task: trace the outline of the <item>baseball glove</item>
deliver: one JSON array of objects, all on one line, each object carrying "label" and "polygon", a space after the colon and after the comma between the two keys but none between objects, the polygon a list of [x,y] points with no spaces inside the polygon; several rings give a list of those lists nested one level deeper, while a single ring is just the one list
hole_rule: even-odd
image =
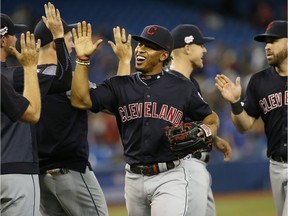
[{"label": "baseball glove", "polygon": [[[167,138],[170,145],[170,148],[176,157],[182,158],[189,154],[193,154],[197,152],[204,152],[202,151],[208,152],[212,150],[212,145],[213,141],[212,132],[208,126],[201,122],[188,122],[178,126],[173,126],[175,125],[165,127],[165,133]],[[204,135],[197,136],[200,131]]]}]

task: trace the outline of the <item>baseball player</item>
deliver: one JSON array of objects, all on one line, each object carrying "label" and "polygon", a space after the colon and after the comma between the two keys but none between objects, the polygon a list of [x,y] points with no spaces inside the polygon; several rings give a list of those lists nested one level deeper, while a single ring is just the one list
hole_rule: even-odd
[{"label": "baseball player", "polygon": [[[21,128],[17,127],[17,121],[27,122],[24,125],[34,124],[39,120],[41,108],[40,92],[37,74],[37,64],[40,41],[35,45],[34,35],[27,32],[25,37],[23,33],[21,36],[21,54],[12,46],[10,46],[11,54],[15,55],[19,62],[23,65],[24,77],[24,85],[23,96],[15,91],[8,79],[1,73],[1,215],[35,215],[39,210],[39,189],[37,169],[33,170],[33,164],[27,161],[26,172],[24,170],[24,164],[20,165],[9,163],[7,159],[12,156],[11,151],[4,149],[12,147],[15,137],[21,132]],[[11,21],[10,35],[5,35],[1,40],[1,45],[8,43],[11,45],[16,43],[16,37],[12,34],[22,30],[17,28],[18,26],[13,24],[9,17],[5,15],[6,21]],[[11,172],[7,172],[8,168],[12,170]],[[1,23],[3,20],[1,16],[1,18]],[[0,52],[4,54],[6,52]],[[21,173],[21,167],[23,170]],[[25,186],[23,189],[23,183]],[[3,62],[1,62],[2,67]]]},{"label": "baseball player", "polygon": [[[29,124],[17,121],[13,122],[1,112],[1,202],[1,211],[2,215],[38,215],[40,198],[38,176],[39,171],[38,162],[38,156],[37,145],[35,137],[35,126]],[[51,25],[50,28],[54,36],[56,42],[56,46],[58,62],[58,67],[50,64],[38,67],[38,71],[47,70],[57,71],[54,76],[38,74],[39,85],[42,99],[46,94],[60,92],[71,86],[68,80],[68,87],[66,79],[71,80],[72,76],[71,69],[71,64],[67,61],[65,61],[66,49],[63,38],[59,38],[53,33],[63,31],[63,28],[59,28]],[[15,47],[16,39],[14,35],[17,31],[21,31],[18,26],[14,24],[10,18],[6,14],[1,14],[1,75],[5,76],[13,86],[18,93],[22,94],[24,83],[24,72],[23,67],[7,67],[6,62],[6,58],[12,54],[9,48],[10,46]]]},{"label": "baseball player", "polygon": [[[200,95],[201,93],[200,86],[196,80],[191,75],[194,69],[203,67],[203,62],[202,58],[207,51],[204,45],[207,42],[214,40],[214,38],[208,37],[203,37],[201,32],[197,26],[189,24],[181,24],[172,29],[171,33],[174,40],[174,48],[172,52],[173,59],[170,66],[170,72],[171,72],[184,79],[190,79],[195,85]],[[209,153],[205,152],[199,153],[185,157],[184,164],[190,172],[189,181],[189,194],[188,215],[207,216],[216,216],[216,211],[211,186],[212,182],[211,177],[206,167],[209,160]],[[217,136],[214,140],[214,144],[219,150],[223,152],[225,161],[229,161],[231,156],[231,148],[229,143]]]},{"label": "baseball player", "polygon": [[[174,48],[172,52],[171,72],[183,79],[191,77],[191,80],[195,85],[201,95],[201,92],[199,84],[191,75],[194,68],[203,68],[202,58],[206,50],[203,44],[209,40],[214,40],[210,38],[203,37],[197,26],[191,25],[179,25],[171,31],[172,36],[174,40]],[[190,172],[189,179],[189,202],[187,211],[187,215],[208,216],[212,216],[216,215],[215,205],[211,187],[211,177],[206,168],[207,163],[209,159],[209,155],[207,151],[193,155],[189,155],[183,162],[187,167]],[[130,60],[132,56],[132,48],[127,47],[130,43],[122,43],[122,41],[126,41],[125,36],[125,29],[122,29],[122,34],[119,27],[114,29],[115,44],[110,42],[112,48],[120,60],[127,63],[126,70],[122,69],[121,73],[116,74],[121,76],[130,74]],[[231,148],[228,142],[217,136],[214,140],[214,146],[224,154],[224,161],[229,161],[231,157]],[[131,48],[131,52],[126,52],[130,50]],[[193,121],[190,118],[189,121]]]},{"label": "baseball player", "polygon": [[93,44],[91,40],[91,25],[84,22],[78,24],[78,32],[73,30],[76,51],[79,58],[76,62],[76,67],[72,83],[72,105],[79,108],[86,109],[96,112],[106,109],[115,114],[124,149],[124,158],[126,162],[125,191],[126,206],[129,215],[146,216],[152,215],[165,216],[187,215],[188,187],[188,172],[179,159],[174,156],[164,135],[164,128],[169,125],[182,123],[184,114],[194,119],[201,120],[206,119],[214,135],[217,133],[218,123],[210,108],[198,94],[194,85],[189,81],[180,78],[163,70],[164,63],[168,63],[173,46],[173,39],[169,31],[162,26],[152,25],[145,27],[140,36],[132,36],[133,39],[139,42],[135,50],[136,69],[138,72],[128,76],[117,76],[107,80],[96,88],[89,91],[88,80],[88,70],[89,58],[97,48],[98,43]]},{"label": "baseball player", "polygon": [[[39,179],[41,195],[40,208],[42,215],[77,215],[88,216],[92,215],[99,216],[108,216],[108,210],[104,195],[88,160],[89,152],[89,148],[87,138],[87,131],[88,127],[87,118],[87,111],[73,108],[70,101],[71,95],[70,90],[62,93],[47,95],[42,101],[42,111],[41,118],[36,127],[39,158],[40,174]],[[50,63],[57,64],[57,59],[56,52],[54,48],[55,44],[52,35],[44,22],[41,19],[36,26],[34,31],[35,37],[43,41],[40,51],[39,62],[46,64]],[[62,20],[65,34],[64,37],[69,56],[72,51],[73,45],[71,30],[73,26],[69,26]],[[51,4],[45,5],[45,10],[54,12],[56,8]],[[60,18],[60,14],[56,13]]]},{"label": "baseball player", "polygon": [[257,41],[266,43],[265,50],[269,67],[253,75],[248,83],[245,99],[241,103],[241,90],[240,77],[236,78],[235,84],[226,75],[217,75],[215,78],[217,87],[224,98],[231,103],[232,111],[232,120],[235,126],[240,132],[244,132],[248,131],[260,116],[264,123],[265,131],[268,141],[267,156],[270,160],[270,177],[273,195],[278,214],[278,216],[287,216],[287,184],[288,180],[287,149],[287,111],[288,99],[287,78],[288,74],[287,63],[288,63],[287,50],[288,41],[287,36],[287,21],[281,20],[277,20],[272,22],[268,25],[264,34],[257,35],[254,39]]}]

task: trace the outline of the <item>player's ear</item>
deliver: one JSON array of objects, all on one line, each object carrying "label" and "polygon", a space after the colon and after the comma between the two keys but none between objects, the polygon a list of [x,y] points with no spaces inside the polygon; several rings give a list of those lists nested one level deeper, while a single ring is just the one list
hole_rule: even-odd
[{"label": "player's ear", "polygon": [[4,47],[6,43],[7,39],[7,37],[5,36],[1,36],[1,47]]},{"label": "player's ear", "polygon": [[164,53],[163,51],[160,57],[160,61],[166,61],[164,60],[168,59],[169,55],[169,52],[168,51],[164,51]]},{"label": "player's ear", "polygon": [[186,44],[183,48],[186,54],[190,54],[191,50],[191,46],[187,44],[187,46]]}]

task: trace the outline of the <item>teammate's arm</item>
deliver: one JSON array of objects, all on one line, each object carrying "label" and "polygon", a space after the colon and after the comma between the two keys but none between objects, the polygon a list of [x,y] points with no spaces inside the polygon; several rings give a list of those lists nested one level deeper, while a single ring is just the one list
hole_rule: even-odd
[{"label": "teammate's arm", "polygon": [[122,76],[131,74],[130,73],[131,67],[130,65],[132,57],[132,56],[131,35],[129,33],[127,37],[126,36],[126,32],[124,28],[120,29],[120,27],[118,26],[114,28],[113,27],[113,31],[115,43],[111,42],[113,41],[108,41],[112,49],[117,56],[119,60],[118,68],[117,72],[117,76]]},{"label": "teammate's arm", "polygon": [[203,120],[203,124],[204,123],[209,126],[212,132],[214,139],[217,135],[217,133],[220,123],[220,121],[218,115],[213,111],[210,115],[206,116]]},{"label": "teammate's arm", "polygon": [[225,162],[230,161],[232,153],[232,150],[230,144],[225,140],[217,136],[217,132],[220,125],[220,121],[218,116],[213,110],[212,114],[211,114],[204,118],[203,123],[204,123],[209,126],[213,134],[214,140],[213,144],[215,148],[223,153]]},{"label": "teammate's arm", "polygon": [[231,160],[232,152],[232,150],[230,144],[225,140],[218,136],[217,135],[214,139],[214,147],[218,150],[223,153],[224,157],[224,161],[227,162]]},{"label": "teammate's arm", "polygon": [[72,80],[71,97],[71,102],[73,106],[82,109],[89,109],[92,107],[92,103],[89,90],[88,72],[89,60],[90,56],[94,53],[102,41],[102,39],[100,39],[95,43],[92,42],[92,28],[90,23],[86,24],[84,20],[82,23],[78,23],[77,30],[73,29],[72,31],[75,43],[75,48],[78,59],[76,62],[75,72]]},{"label": "teammate's arm", "polygon": [[42,19],[46,26],[51,32],[55,43],[57,59],[57,67],[55,76],[51,85],[48,93],[50,94],[67,91],[71,89],[72,73],[72,67],[67,48],[65,44],[64,35],[64,31],[62,21],[59,10],[55,9],[54,5],[50,3],[44,5],[45,13],[46,16],[42,16]]},{"label": "teammate's arm", "polygon": [[236,82],[234,83],[226,76],[222,74],[221,75],[217,75],[215,78],[216,83],[215,84],[218,89],[221,93],[224,99],[231,103],[232,107],[231,117],[233,122],[235,126],[239,132],[244,132],[250,129],[253,125],[256,120],[254,117],[248,115],[241,105],[240,101],[241,95],[241,90],[240,77],[236,77]]},{"label": "teammate's arm", "polygon": [[21,53],[18,52],[14,47],[10,47],[12,52],[16,57],[19,62],[23,65],[24,73],[24,85],[23,96],[30,102],[26,110],[20,119],[21,120],[30,123],[35,123],[39,120],[40,116],[41,108],[41,102],[39,85],[37,73],[37,65],[39,53],[40,45],[40,39],[35,43],[34,35],[27,31],[26,35],[26,39],[24,34],[21,34],[21,42],[20,40],[21,48]]},{"label": "teammate's arm", "polygon": [[231,112],[231,118],[234,124],[238,131],[242,133],[247,131],[251,129],[254,124],[256,120],[256,118],[249,116],[245,110],[243,110],[240,114],[236,115]]}]

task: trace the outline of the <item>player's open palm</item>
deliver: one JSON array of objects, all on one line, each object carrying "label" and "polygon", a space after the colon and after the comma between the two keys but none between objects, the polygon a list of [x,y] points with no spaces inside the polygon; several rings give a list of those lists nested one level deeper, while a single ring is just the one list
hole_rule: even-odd
[{"label": "player's open palm", "polygon": [[45,16],[42,16],[42,19],[46,26],[51,32],[53,36],[53,39],[61,38],[64,37],[64,31],[62,22],[59,10],[55,8],[53,4],[49,2],[48,5],[46,3],[44,6],[46,18]]},{"label": "player's open palm", "polygon": [[40,39],[37,40],[37,43],[35,43],[35,38],[33,33],[32,35],[29,31],[27,32],[26,33],[26,38],[24,33],[21,34],[20,44],[21,46],[21,52],[19,53],[16,49],[16,48],[11,46],[10,48],[13,55],[15,55],[18,61],[25,67],[32,67],[37,66],[39,54],[41,43]]},{"label": "player's open palm", "polygon": [[86,58],[91,56],[96,50],[100,44],[103,40],[101,39],[97,40],[96,43],[93,43],[92,40],[92,28],[90,23],[87,24],[86,21],[82,21],[82,23],[79,22],[77,26],[77,31],[73,27],[72,32],[74,39],[75,49],[78,57],[81,58]]},{"label": "player's open palm", "polygon": [[232,103],[234,103],[240,100],[241,92],[240,76],[236,78],[236,82],[234,83],[226,76],[222,74],[221,75],[217,74],[215,78],[216,83],[215,84],[218,89],[224,98],[225,99],[229,102]]},{"label": "player's open palm", "polygon": [[126,38],[126,32],[124,28],[121,29],[118,25],[116,28],[113,28],[113,31],[115,43],[111,42],[113,41],[108,41],[108,42],[116,55],[119,59],[120,60],[125,61],[130,63],[130,62],[132,58],[132,52],[131,39],[131,35],[129,34]]}]

